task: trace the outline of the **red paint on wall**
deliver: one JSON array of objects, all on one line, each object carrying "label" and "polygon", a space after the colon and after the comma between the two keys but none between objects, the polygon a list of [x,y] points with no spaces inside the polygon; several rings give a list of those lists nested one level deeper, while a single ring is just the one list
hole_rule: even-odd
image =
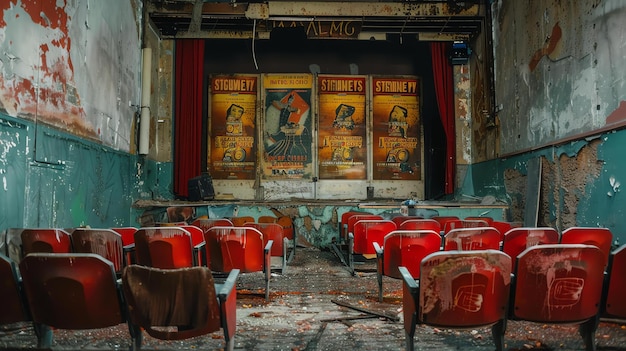
[{"label": "red paint on wall", "polygon": [[57,1],[22,0],[22,8],[30,15],[33,22],[45,27],[62,30],[66,36],[67,34],[67,29],[68,17],[64,8],[66,6],[60,7],[56,6]]},{"label": "red paint on wall", "polygon": [[607,116],[606,121],[605,123],[608,125],[626,120],[626,101],[621,101],[620,104],[617,109]]},{"label": "red paint on wall", "polygon": [[15,1],[8,1],[4,2],[0,2],[0,13],[2,14],[0,17],[0,27],[6,27],[7,24],[6,23],[4,20],[4,15],[5,11],[11,7],[11,6],[15,5]]},{"label": "red paint on wall", "polygon": [[530,61],[529,66],[531,73],[535,69],[539,62],[544,56],[552,54],[555,50],[563,35],[562,30],[558,22],[557,22],[553,28],[550,36],[547,41],[542,48],[536,51]]}]

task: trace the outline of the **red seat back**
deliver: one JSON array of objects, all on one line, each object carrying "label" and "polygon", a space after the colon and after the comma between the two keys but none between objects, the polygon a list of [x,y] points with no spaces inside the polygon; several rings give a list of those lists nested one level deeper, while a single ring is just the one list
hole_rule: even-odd
[{"label": "red seat back", "polygon": [[626,245],[623,245],[612,252],[611,257],[608,286],[606,294],[605,314],[606,316],[620,319],[626,319],[626,299],[623,297],[626,296]]},{"label": "red seat back", "polygon": [[192,246],[196,246],[201,244],[204,243],[203,229],[197,226],[193,225],[184,225],[179,227],[182,228],[186,230],[190,233],[192,242]]},{"label": "red seat back", "polygon": [[431,254],[422,260],[419,285],[419,307],[418,320],[426,324],[436,326],[465,327],[474,327],[491,325],[505,318],[510,291],[511,273],[511,260],[509,256],[498,250],[481,250],[477,251],[442,251]]},{"label": "red seat back", "polygon": [[265,215],[264,216],[260,216],[257,220],[258,223],[276,223],[278,219],[276,218],[278,217]]},{"label": "red seat back", "polygon": [[598,246],[605,256],[605,265],[608,265],[608,262],[611,251],[613,236],[611,232],[608,228],[588,227],[570,227],[562,232],[560,243],[567,244],[584,244]]},{"label": "red seat back", "polygon": [[122,239],[122,242],[123,246],[133,245],[134,243],[134,235],[137,230],[137,228],[133,227],[116,227],[111,229],[121,235]]},{"label": "red seat back", "polygon": [[254,228],[260,231],[263,235],[264,246],[267,244],[268,240],[273,240],[273,243],[270,254],[272,256],[283,256],[283,249],[284,243],[283,239],[285,238],[283,228],[280,224],[274,223],[269,223],[247,223],[246,227]]},{"label": "red seat back", "polygon": [[193,225],[200,228],[205,232],[210,228],[216,226],[234,226],[234,224],[229,219],[225,218],[214,218],[212,219],[200,219],[196,220],[191,224]]},{"label": "red seat back", "polygon": [[511,318],[543,323],[572,323],[581,322],[594,317],[598,314],[601,302],[604,276],[604,256],[601,250],[595,246],[578,244],[549,244],[532,246],[518,256],[515,274],[516,278],[513,306],[511,313]]},{"label": "red seat back", "polygon": [[294,240],[295,236],[295,230],[292,218],[288,216],[284,215],[285,216],[278,217],[276,221],[276,223],[282,226],[285,237],[290,240]]},{"label": "red seat back", "polygon": [[441,228],[443,229],[445,225],[446,222],[456,220],[460,220],[460,218],[456,216],[434,216],[430,218],[434,220],[435,220],[438,222],[439,222]]},{"label": "red seat back", "polygon": [[375,242],[382,246],[384,243],[384,236],[397,229],[396,225],[392,220],[374,219],[363,219],[356,221],[353,227],[354,241],[354,253],[359,254],[376,254],[373,244]]},{"label": "red seat back", "polygon": [[217,272],[225,272],[227,271],[224,266],[224,259],[222,255],[222,248],[221,237],[230,235],[233,229],[235,228],[233,224],[229,226],[212,226],[207,228],[204,233],[205,243],[205,253],[207,257],[207,263],[211,270]]},{"label": "red seat back", "polygon": [[398,229],[403,230],[433,230],[440,234],[441,228],[440,223],[432,219],[411,219],[405,221],[401,223]]},{"label": "red seat back", "polygon": [[61,329],[90,329],[114,326],[125,322],[120,291],[117,285],[117,280],[112,263],[99,255],[74,253],[67,254],[51,253],[35,253],[25,257],[20,263],[20,272],[22,276],[25,295],[27,299],[30,312],[34,322]]},{"label": "red seat back", "polygon": [[500,250],[500,233],[495,228],[489,227],[480,227],[478,228],[467,228],[453,229],[444,235],[444,250],[484,250],[489,249]]},{"label": "red seat back", "polygon": [[73,251],[79,253],[92,253],[100,255],[113,263],[116,272],[120,274],[124,266],[124,256],[122,238],[120,234],[110,229],[76,228],[71,235],[72,237]]},{"label": "red seat back", "polygon": [[476,216],[467,216],[469,217],[465,217],[464,220],[472,221],[476,221],[477,220],[486,222],[489,225],[487,226],[492,226],[494,220],[492,217]]},{"label": "red seat back", "polygon": [[360,211],[350,211],[346,212],[341,215],[340,226],[339,231],[340,229],[340,235],[343,240],[347,239],[348,235],[348,224],[349,218],[353,216],[354,215],[371,215],[371,213],[364,212]]},{"label": "red seat back", "polygon": [[402,223],[408,220],[423,219],[423,217],[419,216],[405,216],[399,215],[401,216],[396,216],[391,219],[396,225],[399,228]]},{"label": "red seat back", "polygon": [[231,217],[230,219],[234,226],[243,226],[247,223],[254,223],[255,221],[254,217],[250,216],[241,216],[237,217]]},{"label": "red seat back", "polygon": [[29,319],[25,309],[24,302],[19,284],[18,276],[15,264],[7,257],[1,254],[0,255],[0,301],[2,301],[2,313],[0,313],[0,325],[18,322],[26,321]]},{"label": "red seat back", "polygon": [[394,230],[384,237],[383,275],[399,279],[402,277],[397,267],[403,266],[407,268],[410,274],[414,277],[419,277],[421,260],[429,254],[440,250],[441,241],[440,232],[431,230]]},{"label": "red seat back", "polygon": [[500,233],[501,235],[501,239],[503,240],[506,233],[510,230],[514,228],[522,227],[522,223],[520,222],[514,222],[498,221],[494,220],[489,226],[496,228]]},{"label": "red seat back", "polygon": [[459,220],[461,219],[456,220],[452,219],[446,221],[442,228],[445,234],[455,229],[466,228],[472,228],[489,227],[489,225],[486,221],[482,220]]},{"label": "red seat back", "polygon": [[382,216],[378,215],[368,214],[354,214],[349,217],[348,217],[346,229],[345,231],[346,239],[350,233],[354,233],[354,226],[357,221],[362,220],[383,220]]},{"label": "red seat back", "polygon": [[529,247],[536,245],[551,244],[555,244],[559,243],[559,234],[554,228],[546,227],[532,228],[534,227],[521,227],[517,228],[512,228],[505,234],[502,245],[502,251],[508,254],[513,260],[513,270],[516,268],[516,257]]},{"label": "red seat back", "polygon": [[[136,265],[131,265],[125,270],[122,278],[124,293],[129,305],[129,314],[132,321],[146,330],[148,334],[159,339],[172,340],[184,339],[220,330],[221,325],[220,314],[220,307],[217,299],[213,277],[209,269],[205,267],[196,267],[164,270]],[[172,326],[180,327],[176,330],[159,328],[158,327]]]},{"label": "red seat back", "polygon": [[233,227],[228,235],[224,235],[220,237],[220,244],[222,253],[224,272],[229,272],[234,269],[239,269],[242,273],[263,271],[265,266],[264,257],[264,244],[263,235],[259,230],[249,227]]},{"label": "red seat back", "polygon": [[191,235],[187,230],[179,227],[141,227],[135,234],[135,243],[137,264],[152,267],[166,269],[189,267],[194,265],[192,240]]},{"label": "red seat back", "polygon": [[24,256],[30,253],[38,252],[41,253],[70,253],[72,250],[71,238],[69,233],[62,229],[44,228],[37,229],[25,229],[21,232],[22,250]]}]

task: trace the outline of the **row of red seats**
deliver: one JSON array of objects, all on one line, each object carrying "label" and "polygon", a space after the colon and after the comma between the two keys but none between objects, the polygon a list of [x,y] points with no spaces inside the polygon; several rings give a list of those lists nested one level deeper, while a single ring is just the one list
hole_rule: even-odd
[{"label": "row of red seats", "polygon": [[[242,272],[264,272],[266,284],[265,295],[269,299],[269,282],[272,257],[281,259],[281,273],[287,269],[288,234],[278,220],[262,219],[262,223],[252,222],[254,218],[236,218],[231,219],[199,219],[188,225],[184,223],[162,223],[160,227],[143,227],[138,229],[132,227],[107,229],[77,228],[69,230],[45,228],[33,229],[24,229],[18,234],[21,239],[21,257],[33,252],[54,252],[61,253],[78,252],[99,254],[112,262],[118,275],[121,275],[123,268],[129,264],[135,262],[142,265],[165,269],[199,266],[208,266],[214,272],[227,273],[234,269],[238,269]],[[235,226],[233,220],[244,227]],[[295,252],[292,246],[291,258]]]},{"label": "row of red seats", "polygon": [[504,350],[504,342],[507,320],[520,320],[546,324],[577,324],[587,350],[596,350],[595,334],[600,320],[604,318],[622,321],[626,320],[626,301],[622,298],[626,291],[624,276],[626,272],[626,245],[614,250],[609,256],[594,244],[542,244],[530,246],[514,258],[500,250],[454,251],[439,251],[426,255],[420,262],[419,275],[412,274],[407,267],[400,266],[398,270],[403,280],[403,308],[407,350],[415,350],[414,341],[416,326],[421,324],[447,328],[474,328],[491,326],[495,350]]},{"label": "row of red seats", "polygon": [[[536,228],[518,227],[510,229],[501,239],[499,234],[493,227],[481,227],[479,228],[461,228],[452,230],[443,236],[434,230],[396,230],[388,233],[384,238],[382,247],[377,243],[373,243],[377,256],[377,275],[379,291],[379,300],[383,301],[383,276],[401,279],[398,266],[405,266],[413,276],[419,276],[421,260],[429,254],[439,251],[461,250],[468,251],[489,249],[502,251],[510,257],[515,258],[526,249],[531,246],[548,244],[589,244],[599,247],[604,254],[608,262],[613,235],[607,228],[574,227],[569,228],[560,235],[554,228]],[[512,266],[514,271],[516,263],[513,259]]]},{"label": "row of red seats", "polygon": [[130,349],[139,350],[142,344],[142,329],[155,338],[167,340],[185,339],[222,330],[227,350],[233,350],[236,321],[236,281],[240,271],[234,269],[224,281],[217,283],[208,267],[195,267],[176,269],[161,269],[132,264],[124,269],[121,279],[117,277],[113,263],[98,254],[88,253],[28,253],[18,264],[0,253],[0,297],[4,306],[0,318],[0,324],[23,322],[32,322],[38,339],[38,348],[50,349],[52,342],[54,329],[96,329],[116,326],[124,323],[128,324],[131,341]]}]

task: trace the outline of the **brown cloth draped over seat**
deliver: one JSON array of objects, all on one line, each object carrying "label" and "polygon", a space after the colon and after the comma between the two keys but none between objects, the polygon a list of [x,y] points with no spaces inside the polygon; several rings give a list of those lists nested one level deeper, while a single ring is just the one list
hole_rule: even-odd
[{"label": "brown cloth draped over seat", "polygon": [[[148,334],[156,338],[166,340],[178,340],[203,335],[223,329],[227,349],[232,349],[234,335],[236,323],[236,292],[234,287],[239,271],[233,270],[224,284],[216,284],[210,270],[206,267],[194,267],[174,269],[161,269],[136,265],[131,265],[125,269],[122,280],[124,292],[129,308],[130,319],[132,323],[145,329]],[[160,327],[177,327],[176,329]]]}]

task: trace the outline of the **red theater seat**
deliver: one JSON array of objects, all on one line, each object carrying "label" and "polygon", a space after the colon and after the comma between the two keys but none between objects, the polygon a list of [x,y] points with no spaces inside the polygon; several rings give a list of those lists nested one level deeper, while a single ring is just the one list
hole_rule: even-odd
[{"label": "red theater seat", "polygon": [[[236,281],[239,271],[232,270],[223,284],[216,284],[210,270],[205,267],[195,267],[166,270],[136,265],[131,265],[124,272],[122,279],[124,292],[129,308],[130,325],[141,334],[141,329],[145,330],[150,336],[165,340],[179,340],[204,335],[222,329],[225,341],[225,350],[233,350],[236,325]],[[134,343],[141,345],[141,341]]]},{"label": "red theater seat", "polygon": [[273,241],[272,249],[270,253],[272,257],[281,257],[281,272],[285,273],[287,266],[287,262],[288,258],[287,253],[287,248],[289,244],[289,239],[285,237],[284,229],[282,226],[276,223],[248,223],[244,226],[258,229],[263,235],[264,245],[266,245],[270,239]]},{"label": "red theater seat", "polygon": [[[210,258],[210,269],[215,272],[227,273],[237,269],[242,273],[263,272],[265,277],[265,299],[269,300],[269,286],[271,274],[271,258],[270,254],[273,244],[273,240],[268,240],[266,244],[263,238],[263,234],[257,229],[249,227],[223,227],[220,226],[211,228],[205,232],[205,240]],[[221,260],[218,261],[218,253],[213,253],[219,249]]]},{"label": "red theater seat", "polygon": [[135,244],[137,264],[156,268],[169,269],[189,267],[196,265],[191,235],[187,230],[179,227],[143,227],[138,229],[135,235]]},{"label": "red theater seat", "polygon": [[399,271],[400,266],[405,267],[412,276],[419,277],[421,260],[429,254],[440,250],[441,240],[439,231],[427,230],[395,230],[386,235],[382,247],[376,243],[373,244],[375,248],[377,256],[377,275],[379,294],[379,301],[383,302],[383,275],[397,279],[401,279],[402,277]]},{"label": "red theater seat", "polygon": [[510,304],[509,318],[539,323],[564,324],[579,324],[579,331],[588,350],[595,350],[595,332],[597,328],[603,290],[605,263],[605,257],[602,251],[596,246],[580,244],[548,244],[533,246],[527,249],[518,256],[517,261],[513,291],[513,297]]},{"label": "red theater seat", "polygon": [[511,277],[511,258],[499,250],[479,250],[477,251],[442,251],[430,254],[422,260],[419,277],[413,277],[405,267],[399,267],[403,280],[403,308],[407,350],[411,351],[415,350],[414,341],[416,326],[420,324],[448,328],[473,328],[491,326],[496,350],[504,350],[504,328],[506,324],[506,314],[510,291]]},{"label": "red theater seat", "polygon": [[116,273],[120,276],[123,269],[126,265],[122,236],[118,233],[110,229],[76,228],[72,233],[73,251],[79,253],[92,253],[97,254],[112,262]]},{"label": "red theater seat", "polygon": [[23,297],[20,285],[20,281],[16,266],[14,262],[4,255],[0,254],[0,301],[2,301],[2,313],[0,313],[0,325],[26,321],[30,319],[26,311]]},{"label": "red theater seat", "polygon": [[611,252],[613,236],[611,231],[607,228],[589,227],[570,227],[563,231],[561,235],[560,243],[565,244],[584,244],[598,246],[605,256],[605,265],[608,265],[609,256]]},{"label": "red theater seat", "polygon": [[479,227],[475,228],[465,228],[453,229],[444,235],[444,250],[480,250],[491,249],[500,250],[500,234],[494,227]]},{"label": "red theater seat", "polygon": [[24,256],[30,253],[68,253],[72,251],[72,246],[70,234],[66,231],[62,229],[44,228],[40,228],[36,229],[25,229],[21,232],[22,250],[22,255]]},{"label": "red theater seat", "polygon": [[[26,256],[20,263],[19,267],[23,282],[24,291],[28,305],[38,335],[38,348],[51,348],[53,329],[81,330],[86,329],[97,329],[115,326],[126,322],[124,300],[111,262],[96,254],[66,253],[33,253]],[[130,329],[131,337],[137,341],[136,330]]]},{"label": "red theater seat", "polygon": [[520,227],[509,230],[504,236],[502,246],[502,251],[508,254],[513,260],[513,270],[515,269],[517,256],[529,247],[537,245],[550,244],[555,244],[559,243],[559,234],[554,228],[546,227],[540,227],[536,228],[532,227]]}]

